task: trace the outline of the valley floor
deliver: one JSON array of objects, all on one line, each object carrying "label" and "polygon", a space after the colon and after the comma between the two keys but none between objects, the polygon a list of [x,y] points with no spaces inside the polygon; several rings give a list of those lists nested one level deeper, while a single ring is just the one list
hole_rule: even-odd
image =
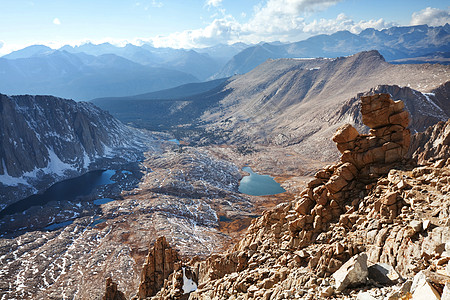
[{"label": "valley floor", "polygon": [[[302,189],[320,163],[307,163],[293,150],[286,148],[266,147],[258,146],[246,152],[233,146],[212,146],[195,148],[168,142],[162,144],[163,151],[146,153],[146,158],[138,168],[131,170],[129,177],[118,180],[120,184],[98,190],[86,202],[51,203],[43,207],[34,207],[21,214],[5,217],[0,224],[4,234],[0,241],[0,289],[1,299],[84,299],[103,294],[105,278],[112,277],[126,295],[131,296],[139,285],[141,267],[150,245],[160,236],[166,236],[185,259],[196,256],[204,257],[228,248],[237,241],[255,217],[260,216],[264,210],[293,199],[293,195]],[[238,192],[239,181],[244,174],[241,170],[244,165],[249,165],[256,171],[274,176],[288,192],[271,196],[248,196]],[[118,199],[98,206],[93,204],[92,199],[105,197]],[[62,227],[52,231],[42,229],[51,221],[62,223]]]}]

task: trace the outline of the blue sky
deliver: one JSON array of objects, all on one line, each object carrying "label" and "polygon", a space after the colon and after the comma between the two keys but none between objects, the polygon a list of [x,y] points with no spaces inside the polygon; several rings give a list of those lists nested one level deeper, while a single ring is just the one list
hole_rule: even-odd
[{"label": "blue sky", "polygon": [[180,48],[205,47],[220,43],[232,43],[236,42],[255,43],[262,41],[297,41],[321,33],[329,34],[339,30],[348,30],[355,33],[369,27],[380,29],[396,25],[412,25],[425,24],[436,26],[450,22],[450,2],[443,0],[260,0],[61,0],[0,0],[0,55],[34,44],[45,44],[55,48],[68,44],[76,45],[89,41],[94,43],[109,42],[120,45],[130,42],[136,44],[147,42],[159,47],[166,46]]}]

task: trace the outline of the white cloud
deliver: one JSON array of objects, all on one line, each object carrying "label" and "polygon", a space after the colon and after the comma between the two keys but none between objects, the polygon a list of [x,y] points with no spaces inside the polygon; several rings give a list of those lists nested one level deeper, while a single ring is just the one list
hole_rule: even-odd
[{"label": "white cloud", "polygon": [[231,43],[237,42],[256,43],[263,41],[271,42],[276,41],[289,42],[298,41],[317,34],[329,34],[343,30],[347,30],[353,33],[358,33],[367,28],[383,29],[396,25],[382,19],[372,20],[355,21],[344,14],[340,14],[334,19],[321,19],[308,22],[305,18],[313,12],[326,9],[330,6],[339,2],[341,0],[268,0],[264,6],[255,7],[253,16],[246,23],[241,23],[232,16],[222,12],[222,16],[214,16],[215,18],[210,24],[203,28],[174,33],[167,36],[160,36],[147,40],[157,47],[165,46],[179,48],[204,47],[226,42]]},{"label": "white cloud", "polygon": [[3,47],[4,43],[4,42],[0,40],[0,49]]},{"label": "white cloud", "polygon": [[244,26],[249,31],[254,31],[270,35],[284,32],[284,33],[301,29],[304,24],[304,20],[303,16],[307,13],[324,10],[331,6],[336,4],[342,0],[269,0],[265,6],[255,9],[255,14],[251,20]]},{"label": "white cloud", "polygon": [[153,7],[160,8],[164,6],[163,2],[154,0],[152,0],[152,4],[151,4]]},{"label": "white cloud", "polygon": [[232,16],[228,15],[219,19],[215,19],[210,24],[203,28],[174,33],[167,36],[158,36],[149,40],[154,46],[159,47],[189,48],[208,46],[229,41],[232,41],[238,38],[241,30],[241,25]]},{"label": "white cloud", "polygon": [[53,24],[57,25],[61,25],[61,23],[59,19],[60,18],[54,18],[53,23]]},{"label": "white cloud", "polygon": [[[221,17],[216,17],[210,24],[203,28],[175,33],[165,36],[159,36],[150,40],[156,46],[181,47],[185,48],[196,47],[210,46],[220,42],[228,42],[232,43],[240,41],[251,43],[256,43],[262,40],[269,41],[282,40],[280,41],[296,40],[306,37],[302,29],[305,25],[303,15],[310,12],[323,10],[341,1],[342,0],[268,0],[264,6],[258,6],[254,8],[254,14],[247,23],[239,23],[232,15],[226,15],[224,10]],[[207,0],[205,5],[212,6],[219,6],[222,0]]]},{"label": "white cloud", "polygon": [[312,22],[304,25],[303,30],[305,33],[309,33],[313,35],[320,34],[330,34],[338,31],[347,30],[355,34],[356,34],[367,28],[373,28],[379,30],[390,27],[396,25],[392,23],[385,22],[382,18],[378,20],[360,21],[356,22],[342,13],[338,15],[336,19],[325,19],[315,20]]},{"label": "white cloud", "polygon": [[410,25],[421,25],[426,24],[430,26],[441,26],[447,24],[445,23],[450,23],[450,8],[446,9],[440,9],[428,7],[420,11],[413,13],[411,18]]},{"label": "white cloud", "polygon": [[205,4],[206,6],[213,7],[218,7],[222,2],[222,0],[207,0]]}]

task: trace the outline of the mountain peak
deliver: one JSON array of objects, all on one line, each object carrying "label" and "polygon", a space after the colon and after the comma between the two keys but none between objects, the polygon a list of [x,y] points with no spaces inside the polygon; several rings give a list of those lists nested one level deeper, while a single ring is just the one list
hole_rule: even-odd
[{"label": "mountain peak", "polygon": [[363,51],[358,53],[352,56],[357,57],[363,59],[372,59],[379,60],[383,62],[385,62],[385,58],[380,53],[378,50],[371,50],[367,51]]},{"label": "mountain peak", "polygon": [[32,45],[27,47],[20,50],[15,51],[3,56],[3,58],[12,59],[25,58],[37,56],[48,53],[54,51],[53,49],[47,46],[43,45]]}]

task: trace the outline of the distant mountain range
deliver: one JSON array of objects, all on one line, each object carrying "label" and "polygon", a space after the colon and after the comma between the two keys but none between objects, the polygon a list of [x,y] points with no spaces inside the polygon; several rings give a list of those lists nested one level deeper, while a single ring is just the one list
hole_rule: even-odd
[{"label": "distant mountain range", "polygon": [[[450,53],[450,24],[444,26],[430,27],[426,25],[399,27],[393,27],[383,30],[367,29],[358,34],[354,34],[347,31],[340,31],[330,35],[317,35],[300,42],[279,45],[261,44],[250,47],[242,51],[231,59],[214,78],[228,77],[237,74],[243,74],[251,70],[268,59],[286,58],[331,57],[347,56],[362,51],[377,50],[384,56],[387,61],[397,60],[398,63],[408,63],[398,60],[402,59],[434,55],[437,52]],[[415,63],[429,62],[427,59],[416,59]],[[450,64],[450,58],[438,62]]]},{"label": "distant mountain range", "polygon": [[[52,95],[79,100],[87,100],[98,97],[107,96],[122,96],[159,90],[176,86],[186,83],[199,81],[195,76],[179,71],[162,68],[151,67],[139,64],[114,54],[106,54],[94,56],[83,53],[72,54],[66,51],[39,52],[44,48],[37,48],[39,54],[26,58],[18,58],[14,59],[0,58],[0,91],[6,94],[37,94]],[[19,56],[15,52],[13,56]]]},{"label": "distant mountain range", "polygon": [[123,47],[118,47],[108,43],[96,45],[89,43],[79,46],[64,46],[57,50],[41,45],[35,45],[11,53],[0,58],[0,92],[8,94],[49,94],[79,100],[86,100],[101,97],[116,97],[142,94],[174,87],[179,85],[247,73],[268,59],[318,57],[333,57],[346,56],[362,51],[376,49],[389,61],[396,63],[422,63],[427,62],[445,64],[450,63],[450,24],[444,26],[430,27],[426,25],[399,27],[393,27],[383,30],[367,29],[358,34],[342,31],[329,35],[318,35],[297,43],[261,43],[257,45],[248,45],[241,43],[230,45],[219,45],[207,48],[186,50],[187,49],[156,48],[147,44],[140,46],[129,44]]}]

